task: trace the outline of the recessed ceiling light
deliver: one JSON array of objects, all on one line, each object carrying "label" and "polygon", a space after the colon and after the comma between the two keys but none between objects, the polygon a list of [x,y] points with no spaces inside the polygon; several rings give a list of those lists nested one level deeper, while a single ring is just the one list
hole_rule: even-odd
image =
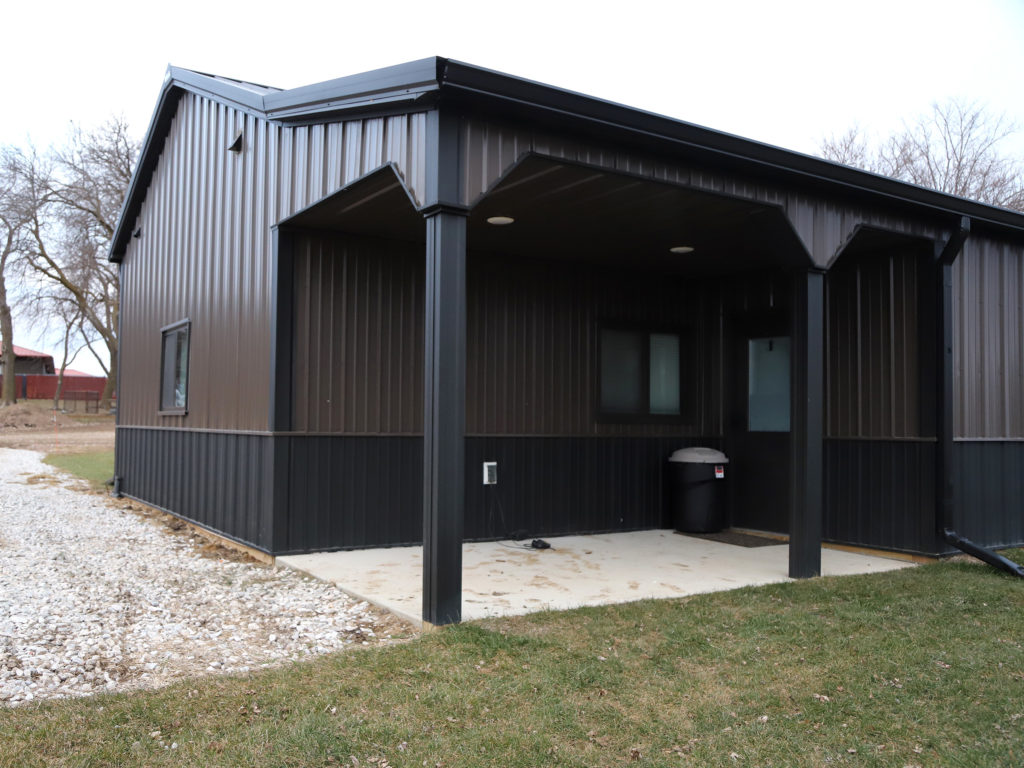
[{"label": "recessed ceiling light", "polygon": [[669,249],[671,253],[678,254],[687,254],[693,252],[695,249],[691,246],[674,246]]},{"label": "recessed ceiling light", "polygon": [[511,224],[516,220],[512,217],[508,216],[491,216],[486,219],[487,223],[497,226],[503,226]]}]

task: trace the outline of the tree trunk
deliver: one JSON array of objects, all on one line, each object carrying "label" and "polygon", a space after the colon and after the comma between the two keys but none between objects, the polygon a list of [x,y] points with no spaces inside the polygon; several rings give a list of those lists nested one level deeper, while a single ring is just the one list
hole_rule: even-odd
[{"label": "tree trunk", "polygon": [[2,340],[2,353],[3,371],[2,392],[0,392],[0,405],[6,406],[16,404],[16,396],[15,356],[13,346],[13,325],[11,309],[7,302],[6,284],[2,272],[0,272],[0,340]]},{"label": "tree trunk", "polygon": [[60,410],[60,399],[63,393],[64,377],[64,373],[66,366],[62,365],[59,370],[58,375],[53,404],[53,410]]},{"label": "tree trunk", "polygon": [[118,351],[116,347],[108,344],[108,351],[110,360],[107,380],[102,393],[99,408],[101,412],[108,412],[111,407],[111,401],[116,387],[118,366]]}]

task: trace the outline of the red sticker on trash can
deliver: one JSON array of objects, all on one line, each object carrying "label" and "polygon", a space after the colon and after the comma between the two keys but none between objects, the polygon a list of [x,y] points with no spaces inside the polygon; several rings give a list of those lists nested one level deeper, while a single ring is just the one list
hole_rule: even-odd
[{"label": "red sticker on trash can", "polygon": [[716,465],[714,470],[716,479],[724,479],[725,473],[723,465]]}]

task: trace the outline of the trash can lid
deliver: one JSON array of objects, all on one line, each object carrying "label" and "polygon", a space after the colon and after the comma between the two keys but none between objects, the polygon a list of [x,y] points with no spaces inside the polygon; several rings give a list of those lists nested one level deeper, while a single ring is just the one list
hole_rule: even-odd
[{"label": "trash can lid", "polygon": [[725,454],[715,449],[707,447],[690,447],[677,450],[673,452],[669,459],[670,462],[705,464],[727,464],[729,461]]}]

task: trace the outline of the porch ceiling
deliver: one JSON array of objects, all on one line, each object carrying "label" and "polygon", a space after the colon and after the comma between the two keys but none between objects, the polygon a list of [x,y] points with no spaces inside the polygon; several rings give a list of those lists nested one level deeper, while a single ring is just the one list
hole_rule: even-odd
[{"label": "porch ceiling", "polygon": [[352,182],[336,192],[320,200],[282,221],[281,225],[295,228],[342,232],[422,243],[424,239],[423,216],[416,211],[403,183],[393,166],[386,165]]},{"label": "porch ceiling", "polygon": [[[538,156],[526,156],[476,203],[470,213],[467,228],[468,251],[617,265],[673,274],[716,275],[763,272],[809,265],[805,249],[781,211],[773,207],[615,172]],[[421,242],[426,235],[421,211],[417,211],[394,167],[384,166],[280,222],[284,226]],[[491,216],[513,216],[514,224],[496,227],[486,221]],[[693,253],[675,254],[668,250],[676,245],[693,247]]]},{"label": "porch ceiling", "polygon": [[[609,171],[532,155],[523,159],[475,205],[470,216],[468,231],[469,250],[626,265],[673,273],[719,275],[808,265],[807,253],[780,209]],[[486,222],[491,216],[513,216],[515,223],[497,227]],[[691,246],[694,252],[680,255],[668,251],[675,246]]]}]

